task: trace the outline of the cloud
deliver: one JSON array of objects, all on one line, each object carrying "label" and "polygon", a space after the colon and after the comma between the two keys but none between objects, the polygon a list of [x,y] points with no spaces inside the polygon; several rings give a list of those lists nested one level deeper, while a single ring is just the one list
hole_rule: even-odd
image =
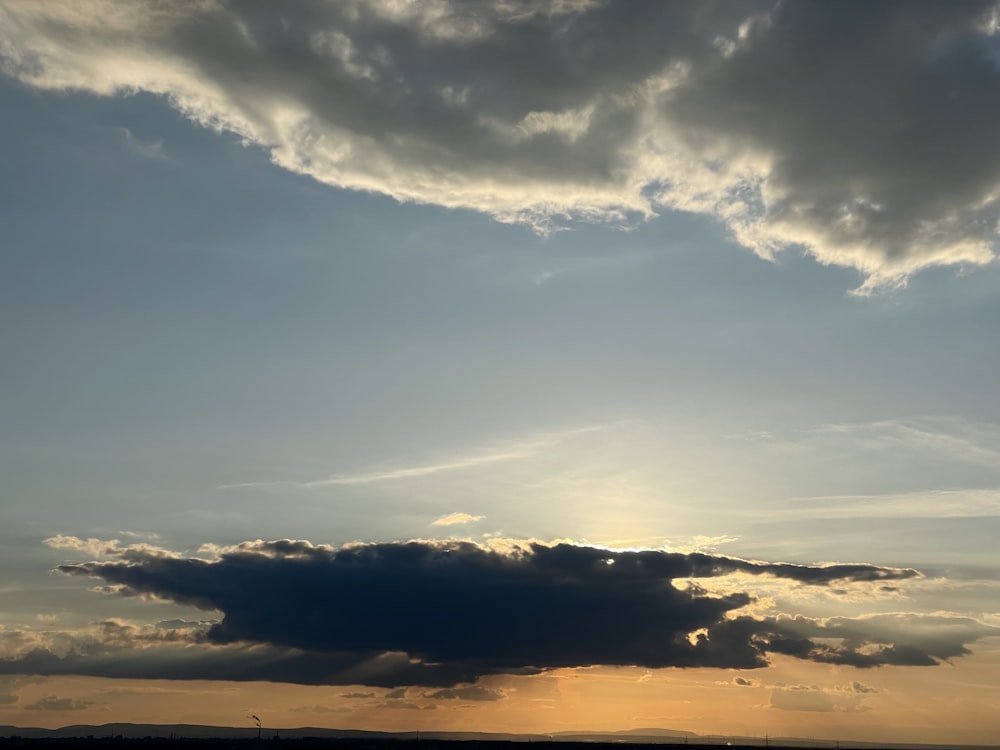
[{"label": "cloud", "polygon": [[865,698],[880,691],[856,681],[849,684],[825,688],[807,685],[777,685],[773,688],[769,707],[782,710],[821,712],[856,712],[868,710],[865,704]]},{"label": "cloud", "polygon": [[322,479],[310,480],[294,480],[260,481],[219,485],[217,489],[231,489],[254,488],[259,489],[278,488],[311,490],[339,486],[361,485],[387,481],[395,481],[422,477],[446,472],[466,470],[496,463],[527,458],[567,440],[589,433],[606,429],[602,426],[590,426],[559,432],[547,433],[507,444],[494,451],[468,456],[460,456],[429,464],[406,466],[357,473],[339,474]]},{"label": "cloud", "polygon": [[1000,635],[1000,629],[989,626],[971,618],[948,615],[925,615],[906,613],[866,615],[858,618],[835,617],[822,620],[800,617],[779,617],[775,629],[782,634],[769,640],[769,650],[816,661],[864,668],[884,665],[929,666],[971,653],[965,644],[980,637]]},{"label": "cloud", "polygon": [[42,540],[44,544],[54,549],[66,550],[83,553],[96,557],[120,557],[127,560],[138,558],[146,559],[152,556],[177,556],[177,553],[146,543],[139,543],[124,545],[117,539],[103,540],[93,538],[83,539],[75,536],[59,534]]},{"label": "cloud", "polygon": [[432,522],[431,526],[448,526],[472,523],[482,520],[485,517],[481,515],[472,515],[462,512],[455,512],[440,517]]},{"label": "cloud", "polygon": [[787,508],[782,510],[782,516],[786,518],[802,517],[809,518],[987,518],[1000,516],[1000,488],[984,489],[960,489],[932,490],[874,495],[849,495],[796,498],[788,502]]},{"label": "cloud", "polygon": [[379,705],[379,708],[411,710],[435,710],[436,706],[432,704],[420,704],[410,701],[398,699],[390,699]]},{"label": "cloud", "polygon": [[295,3],[104,3],[97,0],[51,0],[43,4],[0,0],[0,65],[6,74],[37,88],[112,95],[144,90],[159,96],[196,123],[233,134],[268,151],[274,163],[327,184],[447,207],[468,208],[542,229],[575,220],[627,223],[670,208],[708,214],[725,224],[737,240],[764,258],[788,247],[803,247],[822,263],[858,268],[867,278],[862,290],[902,282],[917,270],[935,265],[988,263],[994,256],[1000,212],[1000,153],[992,146],[999,126],[996,3],[984,0],[956,3],[671,2],[501,2],[472,4],[451,0],[404,4],[381,0]]},{"label": "cloud", "polygon": [[124,138],[126,146],[130,152],[141,158],[156,160],[169,160],[163,148],[164,144],[163,139],[152,141],[145,141],[138,138],[133,134],[129,128],[122,127],[118,129]]},{"label": "cloud", "polygon": [[351,709],[339,706],[313,705],[308,705],[290,708],[291,711],[299,713],[319,713],[323,714],[334,713],[350,713]]},{"label": "cloud", "polygon": [[752,594],[738,590],[706,591],[696,581],[734,575],[780,579],[809,587],[880,584],[917,578],[917,571],[858,563],[818,565],[761,562],[701,553],[609,549],[582,545],[511,541],[487,547],[457,540],[354,544],[338,548],[293,540],[258,541],[213,548],[213,559],[189,558],[130,547],[95,546],[113,559],[61,565],[62,573],[99,579],[115,595],[151,597],[222,614],[220,620],[166,621],[156,626],[141,626],[117,620],[101,620],[83,633],[10,633],[0,673],[65,674],[182,679],[266,680],[318,684],[389,686],[422,685],[453,689],[433,697],[471,700],[490,696],[475,680],[490,674],[533,674],[553,668],[598,665],[752,668],[767,665],[769,652],[820,662],[866,667],[890,664],[931,665],[968,653],[967,644],[1000,631],[968,618],[897,614],[824,620],[788,615],[757,618],[741,612],[753,602]]},{"label": "cloud", "polygon": [[68,698],[60,698],[56,696],[47,696],[34,703],[24,706],[25,710],[46,711],[76,711],[83,710],[95,704],[94,702]]},{"label": "cloud", "polygon": [[479,685],[472,685],[463,687],[442,689],[425,695],[426,698],[435,699],[470,701],[482,702],[485,701],[496,701],[503,700],[506,696],[502,690],[495,690]]},{"label": "cloud", "polygon": [[20,675],[12,675],[8,676],[0,676],[0,707],[5,706],[12,706],[18,702],[21,688],[30,685],[42,683],[47,679],[43,677]]},{"label": "cloud", "polygon": [[830,696],[817,688],[804,686],[794,686],[786,688],[773,688],[769,707],[784,710],[819,712],[831,712],[835,710],[835,705]]},{"label": "cloud", "polygon": [[863,694],[871,694],[880,692],[876,688],[857,681],[855,681],[850,684],[849,689],[856,693]]}]

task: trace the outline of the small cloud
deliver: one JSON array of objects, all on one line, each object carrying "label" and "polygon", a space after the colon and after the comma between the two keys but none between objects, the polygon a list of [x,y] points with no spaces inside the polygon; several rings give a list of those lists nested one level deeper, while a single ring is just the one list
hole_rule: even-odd
[{"label": "small cloud", "polygon": [[733,683],[739,686],[754,687],[758,686],[759,684],[756,680],[745,678],[740,676],[734,677]]},{"label": "small cloud", "polygon": [[447,526],[467,524],[477,522],[486,517],[482,515],[473,515],[461,512],[455,512],[439,517],[430,524],[433,526]]},{"label": "small cloud", "polygon": [[825,688],[813,685],[776,685],[772,691],[770,707],[783,710],[819,712],[862,712],[869,709],[865,704],[866,695],[880,692],[876,689],[861,682],[855,681],[850,684]]},{"label": "small cloud", "polygon": [[783,688],[776,687],[772,692],[770,707],[781,710],[816,712],[831,712],[836,710],[833,700],[827,694],[815,687],[801,686],[791,686]]},{"label": "small cloud", "polygon": [[433,710],[437,707],[432,704],[423,705],[410,701],[396,699],[392,699],[380,704],[380,708],[408,710]]},{"label": "small cloud", "polygon": [[868,694],[879,693],[878,689],[860,682],[855,681],[850,684],[850,690],[856,693],[863,694]]},{"label": "small cloud", "polygon": [[344,693],[340,695],[341,698],[354,699],[370,699],[376,697],[374,693],[368,692],[352,692],[350,693]]},{"label": "small cloud", "polygon": [[151,541],[157,541],[161,538],[159,534],[155,532],[120,530],[117,533],[123,536]]},{"label": "small cloud", "polygon": [[168,158],[163,148],[164,142],[161,138],[153,141],[146,141],[138,138],[133,134],[129,128],[121,127],[117,129],[124,137],[126,146],[130,152],[137,156],[148,159],[161,160],[167,160]]},{"label": "small cloud", "polygon": [[566,272],[566,269],[560,268],[558,269],[548,270],[540,273],[535,276],[532,281],[534,285],[539,286],[544,284],[553,278]]},{"label": "small cloud", "polygon": [[336,706],[313,705],[309,706],[301,706],[295,707],[289,710],[298,713],[318,713],[322,714],[339,713],[350,713],[352,710],[346,707]]},{"label": "small cloud", "polygon": [[442,689],[424,696],[427,698],[438,699],[472,701],[496,701],[504,699],[507,695],[501,690],[494,690],[478,685],[471,685],[471,686]]},{"label": "small cloud", "polygon": [[95,704],[94,702],[67,698],[60,698],[54,695],[45,697],[35,703],[24,706],[25,710],[50,711],[76,711],[85,709]]}]

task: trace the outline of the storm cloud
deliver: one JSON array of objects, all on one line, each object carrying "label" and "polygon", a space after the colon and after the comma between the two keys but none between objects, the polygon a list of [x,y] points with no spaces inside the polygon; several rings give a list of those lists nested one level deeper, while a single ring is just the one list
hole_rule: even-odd
[{"label": "storm cloud", "polygon": [[0,64],[4,73],[36,88],[111,95],[141,91],[157,94],[190,119],[268,150],[275,164],[334,186],[381,193],[397,199],[481,211],[503,221],[527,223],[541,230],[578,220],[626,224],[672,209],[709,214],[725,224],[738,241],[764,258],[789,247],[802,247],[821,262],[857,268],[866,278],[864,289],[898,283],[925,266],[988,262],[994,257],[1000,213],[1000,103],[997,3],[975,0],[960,3],[845,0],[837,3],[689,0],[459,2],[452,0],[399,3],[377,0],[267,2],[123,3],[71,0],[34,3],[0,0]]},{"label": "storm cloud", "polygon": [[[756,666],[761,654],[737,636],[738,649],[718,649],[718,638],[729,636],[736,624],[726,614],[752,602],[745,592],[710,597],[696,586],[676,587],[673,579],[714,577],[740,572],[778,577],[814,586],[837,582],[900,580],[918,575],[913,571],[862,565],[807,566],[753,562],[719,556],[648,551],[617,552],[579,545],[530,543],[499,552],[467,542],[364,544],[337,549],[286,540],[248,544],[223,552],[218,560],[185,559],[131,550],[127,559],[59,566],[63,573],[98,578],[123,594],[153,596],[223,614],[223,619],[206,631],[208,640],[217,644],[257,642],[312,651],[373,653],[399,651],[429,663],[483,662],[497,668],[580,666],[598,664]],[[703,628],[715,629],[712,642],[689,641],[687,635]]]},{"label": "storm cloud", "polygon": [[[119,595],[151,597],[222,614],[220,619],[173,621],[141,627],[117,621],[95,623],[88,638],[16,639],[22,650],[0,661],[0,672],[189,679],[269,680],[316,684],[419,685],[445,687],[470,684],[485,674],[534,674],[554,668],[600,665],[749,668],[766,666],[769,653],[849,666],[930,665],[968,653],[967,644],[998,631],[968,618],[917,618],[901,615],[821,620],[794,616],[754,617],[741,610],[755,600],[749,592],[708,593],[696,580],[733,575],[774,577],[807,587],[863,586],[915,578],[917,571],[858,563],[813,566],[753,561],[701,553],[686,554],[656,550],[615,550],[567,543],[505,542],[489,547],[458,541],[353,544],[338,548],[293,540],[248,542],[215,551],[211,559],[184,557],[156,548],[107,544],[89,546],[111,559],[59,565],[64,574],[100,579],[98,590]],[[61,536],[49,543],[62,549],[75,548]]]}]

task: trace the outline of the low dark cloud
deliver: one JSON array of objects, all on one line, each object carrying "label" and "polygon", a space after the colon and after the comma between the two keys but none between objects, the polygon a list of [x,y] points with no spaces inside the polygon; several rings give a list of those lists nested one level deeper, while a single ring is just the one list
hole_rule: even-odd
[{"label": "low dark cloud", "polygon": [[[754,667],[763,663],[763,654],[755,644],[752,622],[728,618],[728,614],[752,602],[745,592],[711,597],[696,586],[678,588],[672,581],[740,573],[772,576],[818,587],[836,582],[898,580],[916,576],[916,572],[861,564],[820,566],[761,563],[717,556],[656,551],[616,552],[585,546],[532,544],[509,551],[495,551],[466,542],[372,544],[333,549],[288,540],[248,545],[225,552],[216,560],[184,559],[153,552],[146,557],[59,566],[63,573],[100,579],[125,595],[148,595],[224,614],[204,635],[211,644],[260,643],[312,652],[361,654],[404,653],[424,664],[467,665],[473,671],[566,667],[596,664],[633,664],[652,667],[675,666]],[[690,640],[688,634],[708,628],[710,638]]]},{"label": "low dark cloud", "polygon": [[[760,576],[787,580],[790,585],[816,587],[866,586],[915,578],[917,571],[858,563],[814,566],[749,561],[710,554],[612,550],[573,544],[507,543],[489,548],[463,541],[360,544],[337,548],[290,540],[248,542],[216,551],[214,559],[186,558],[155,549],[102,552],[113,559],[58,566],[67,575],[99,579],[115,595],[152,597],[221,614],[221,619],[163,621],[155,626],[138,626],[112,619],[93,624],[86,636],[66,634],[47,641],[11,634],[20,652],[0,661],[0,673],[62,674],[179,679],[254,680],[389,687],[415,685],[443,688],[423,698],[495,701],[503,695],[473,682],[490,674],[536,674],[552,668],[608,665],[753,669],[768,664],[768,653],[865,668],[886,665],[930,666],[968,653],[967,644],[1000,631],[968,618],[889,615],[861,618],[754,617],[741,610],[754,601],[746,591],[708,593],[697,580],[739,574],[742,582]],[[389,701],[408,699],[403,688],[384,697]]]},{"label": "low dark cloud", "polygon": [[989,262],[995,255],[1000,207],[1000,152],[993,146],[1000,127],[997,3],[993,0],[935,1],[682,0],[579,3],[533,0],[470,3],[458,0],[402,4],[380,0],[164,4],[148,0],[113,5],[95,0],[0,1],[0,70],[34,87],[105,94],[152,91],[195,122],[233,133],[268,150],[276,164],[333,185],[444,206],[476,209],[504,220],[544,226],[567,219],[625,222],[668,208],[711,214],[728,226],[739,241],[764,257],[787,247],[803,247],[822,262],[858,268],[872,285],[899,282],[920,268],[944,264]]}]

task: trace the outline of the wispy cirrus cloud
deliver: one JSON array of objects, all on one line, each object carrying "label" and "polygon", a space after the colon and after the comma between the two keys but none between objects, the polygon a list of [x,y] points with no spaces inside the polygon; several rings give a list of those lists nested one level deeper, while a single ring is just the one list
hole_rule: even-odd
[{"label": "wispy cirrus cloud", "polygon": [[953,489],[865,495],[818,496],[789,499],[782,504],[781,516],[788,519],[803,518],[986,518],[1000,516],[1000,488],[984,489]]},{"label": "wispy cirrus cloud", "polygon": [[362,485],[380,482],[420,478],[443,473],[473,469],[493,464],[527,458],[573,438],[606,429],[604,426],[590,426],[581,428],[542,434],[504,444],[491,451],[442,460],[438,462],[415,465],[406,465],[377,470],[338,474],[321,479],[307,480],[254,481],[219,485],[217,489],[289,489],[312,490],[340,486]]}]

